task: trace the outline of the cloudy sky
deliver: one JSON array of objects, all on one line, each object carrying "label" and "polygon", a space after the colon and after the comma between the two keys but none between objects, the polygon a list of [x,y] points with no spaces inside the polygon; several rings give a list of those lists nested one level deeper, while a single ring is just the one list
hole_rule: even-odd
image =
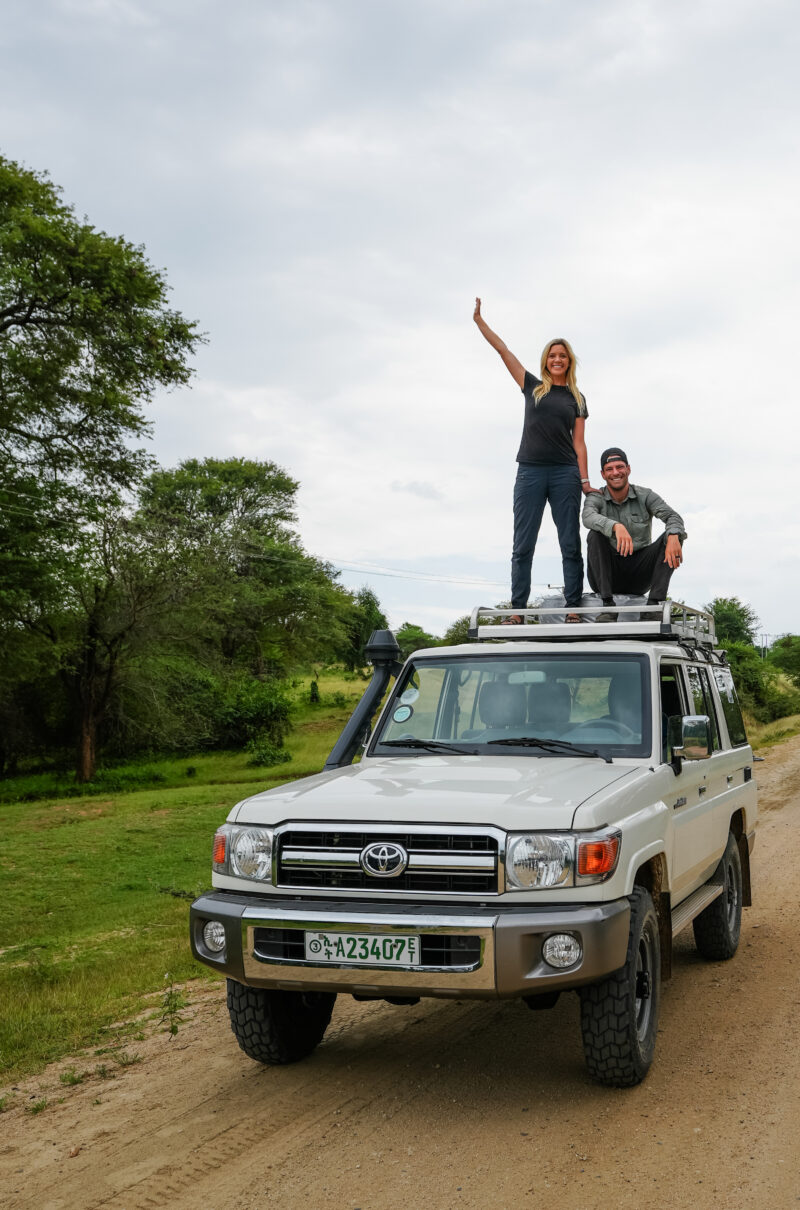
[{"label": "cloudy sky", "polygon": [[[166,270],[176,306],[209,333],[192,389],[160,398],[153,410],[155,453],[164,464],[213,454],[273,459],[300,480],[300,533],[308,550],[341,566],[343,584],[374,588],[395,626],[410,619],[438,633],[473,605],[506,598],[515,461],[523,398],[470,319],[476,293],[482,296],[485,317],[526,365],[535,368],[546,339],[565,334],[578,352],[592,476],[604,445],[623,444],[636,481],[653,487],[684,515],[690,539],[672,592],[693,604],[733,594],[755,606],[765,633],[800,632],[797,409],[791,357],[800,315],[799,15],[794,0],[228,0],[6,0],[1,34],[0,152],[51,175],[71,204],[99,227],[144,245],[152,262]],[[547,515],[534,564],[535,587],[562,583],[555,529]]]}]

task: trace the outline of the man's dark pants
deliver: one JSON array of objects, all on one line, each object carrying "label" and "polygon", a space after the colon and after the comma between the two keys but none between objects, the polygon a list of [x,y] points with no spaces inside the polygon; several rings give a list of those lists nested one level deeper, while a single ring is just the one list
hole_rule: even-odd
[{"label": "man's dark pants", "polygon": [[627,556],[619,555],[606,536],[594,530],[590,530],[587,543],[587,573],[590,586],[606,603],[617,594],[642,595],[649,590],[648,601],[653,603],[665,601],[673,570],[665,561],[666,533],[648,546],[640,549]]}]

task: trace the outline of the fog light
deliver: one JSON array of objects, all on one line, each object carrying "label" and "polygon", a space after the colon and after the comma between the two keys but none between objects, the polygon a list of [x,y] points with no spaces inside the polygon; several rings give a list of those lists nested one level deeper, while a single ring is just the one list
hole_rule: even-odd
[{"label": "fog light", "polygon": [[544,944],[542,952],[544,960],[554,968],[563,969],[574,965],[582,959],[582,947],[578,938],[570,934],[556,934],[547,938]]},{"label": "fog light", "polygon": [[217,920],[207,921],[203,929],[203,940],[208,950],[213,953],[222,953],[225,949],[225,932],[223,924]]}]

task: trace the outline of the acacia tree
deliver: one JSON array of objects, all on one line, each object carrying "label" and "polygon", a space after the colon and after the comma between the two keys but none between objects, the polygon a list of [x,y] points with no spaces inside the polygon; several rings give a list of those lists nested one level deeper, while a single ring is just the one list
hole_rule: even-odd
[{"label": "acacia tree", "polygon": [[76,755],[76,776],[81,783],[91,780],[97,767],[98,737],[125,670],[132,657],[152,640],[165,619],[175,616],[191,596],[196,576],[182,552],[153,541],[154,535],[120,509],[110,510],[73,548],[69,569],[63,569],[57,592],[44,599],[31,600],[29,609],[20,616],[28,633],[38,638],[41,649],[49,653],[48,665],[61,682]]},{"label": "acacia tree", "polygon": [[136,442],[149,428],[143,409],[157,389],[184,385],[191,375],[189,359],[203,339],[196,325],[168,306],[165,276],[147,261],[143,249],[79,220],[48,177],[0,157],[0,538],[0,609],[16,614],[41,593],[55,586],[87,527],[97,522],[121,491],[134,485],[150,462]]},{"label": "acacia tree", "polygon": [[[5,668],[37,668],[37,676],[88,677],[94,688],[83,695],[79,773],[92,766],[91,721],[104,697],[93,674],[105,644],[108,654],[125,645],[130,630],[121,622],[122,634],[116,640],[106,626],[119,585],[108,573],[110,535],[121,533],[120,494],[133,487],[152,461],[136,443],[148,430],[144,409],[156,390],[184,385],[191,375],[189,358],[203,339],[196,325],[168,306],[166,278],[147,261],[143,249],[79,220],[49,178],[0,156],[0,638]],[[88,618],[82,675],[74,663],[76,618]],[[24,645],[26,659],[17,658]]]},{"label": "acacia tree", "polygon": [[769,653],[769,661],[787,675],[796,684],[800,688],[800,635],[786,634],[775,640]]},{"label": "acacia tree", "polygon": [[219,626],[219,641],[227,662],[248,667],[258,677],[284,673],[292,664],[331,655],[343,648],[345,620],[353,615],[353,597],[338,585],[331,565],[306,554],[294,530],[297,482],[272,461],[208,458],[187,460],[172,470],[157,470],[142,487],[141,513],[201,554],[210,575],[213,568],[219,588],[207,606]]},{"label": "acacia tree", "polygon": [[195,324],[167,306],[167,287],[163,274],[149,264],[142,248],[99,231],[76,216],[49,179],[0,156],[0,448],[5,459],[18,469],[70,482],[77,476],[88,486],[130,484],[142,467],[141,451],[130,448],[129,439],[142,436],[148,426],[141,409],[157,388],[186,384],[191,374],[187,359],[202,339]]},{"label": "acacia tree", "polygon": [[366,661],[365,647],[374,631],[388,629],[388,622],[375,593],[369,588],[365,586],[356,592],[354,599],[354,606],[345,624],[345,629],[347,637],[342,656],[348,670],[352,672],[357,668],[363,668]]},{"label": "acacia tree", "polygon": [[722,643],[743,643],[755,645],[756,635],[760,622],[755,610],[749,605],[740,601],[738,597],[718,597],[705,605],[704,609],[714,614],[717,638]]}]

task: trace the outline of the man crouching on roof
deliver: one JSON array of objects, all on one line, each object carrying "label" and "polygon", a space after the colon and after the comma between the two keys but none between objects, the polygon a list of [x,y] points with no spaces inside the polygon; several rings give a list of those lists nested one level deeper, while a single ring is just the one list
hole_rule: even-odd
[{"label": "man crouching on roof", "polygon": [[[681,516],[652,490],[629,482],[630,467],[625,452],[618,446],[603,451],[601,458],[601,474],[605,482],[605,488],[586,496],[582,514],[583,525],[589,529],[587,570],[590,587],[602,598],[604,607],[613,607],[615,593],[642,594],[649,590],[647,605],[664,602],[672,573],[682,564],[682,543],[687,537]],[[657,541],[651,541],[651,521],[654,516],[665,522],[665,531]],[[596,619],[600,622],[615,622],[618,615],[607,608]],[[654,620],[654,616],[643,614],[641,620]]]}]

